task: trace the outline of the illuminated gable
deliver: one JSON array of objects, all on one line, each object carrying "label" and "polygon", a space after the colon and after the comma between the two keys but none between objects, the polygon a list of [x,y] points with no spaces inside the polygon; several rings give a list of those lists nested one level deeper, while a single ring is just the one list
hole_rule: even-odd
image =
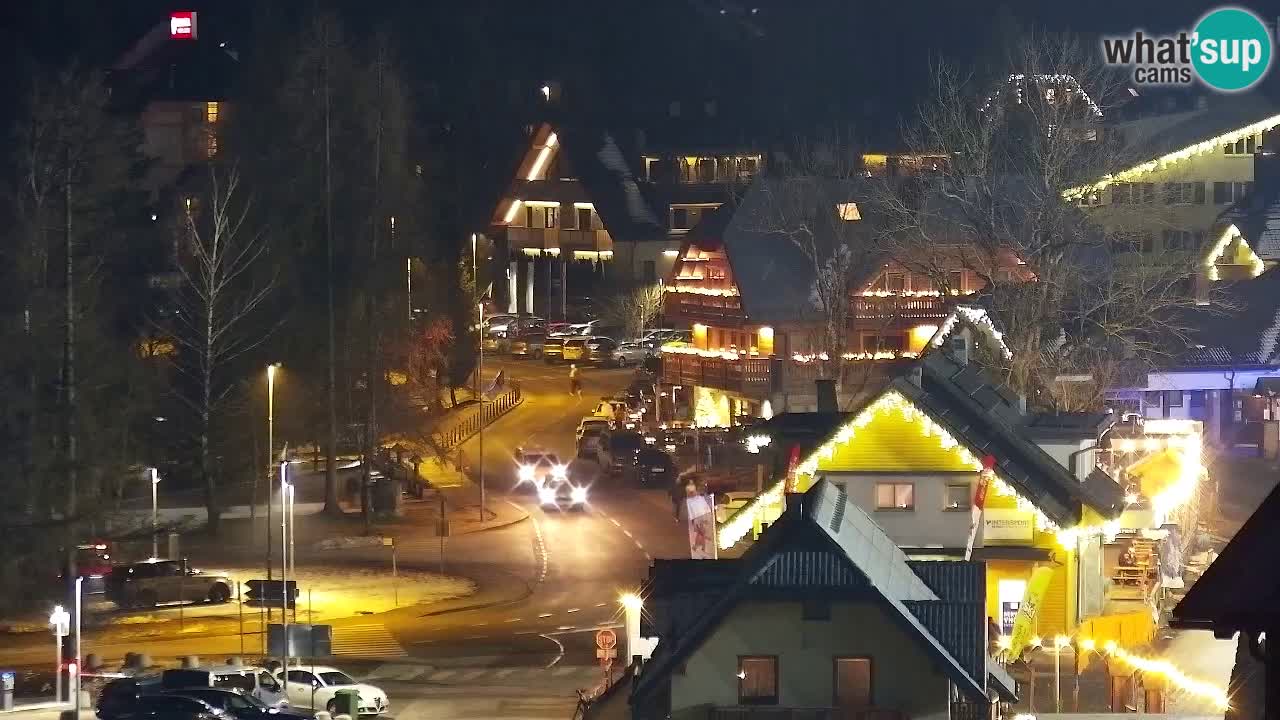
[{"label": "illuminated gable", "polygon": [[1208,279],[1214,281],[1221,279],[1219,265],[1248,267],[1252,278],[1261,274],[1265,268],[1265,264],[1254,252],[1236,225],[1230,224],[1223,231],[1205,255],[1203,263]]}]

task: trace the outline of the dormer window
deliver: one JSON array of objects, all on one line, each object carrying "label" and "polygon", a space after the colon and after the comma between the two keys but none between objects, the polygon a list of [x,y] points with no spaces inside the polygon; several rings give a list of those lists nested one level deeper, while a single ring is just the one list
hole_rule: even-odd
[{"label": "dormer window", "polygon": [[839,216],[842,221],[858,221],[862,219],[858,206],[856,202],[845,202],[836,204],[836,209]]}]

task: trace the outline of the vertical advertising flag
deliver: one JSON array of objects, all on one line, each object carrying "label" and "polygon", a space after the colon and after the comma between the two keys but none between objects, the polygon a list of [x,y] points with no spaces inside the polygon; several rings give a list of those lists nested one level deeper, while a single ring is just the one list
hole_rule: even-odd
[{"label": "vertical advertising flag", "polygon": [[983,468],[980,473],[978,482],[974,490],[974,494],[971,505],[971,525],[966,545],[965,560],[970,560],[975,543],[978,530],[981,525],[985,504],[986,495],[994,472],[993,469],[996,461],[994,456],[988,455],[981,460]]},{"label": "vertical advertising flag", "polygon": [[716,559],[717,551],[715,539],[715,516],[710,496],[698,495],[691,495],[686,500],[686,516],[688,520],[688,531],[691,559]]},{"label": "vertical advertising flag", "polygon": [[1024,597],[1015,617],[1008,656],[1011,661],[1017,659],[1027,647],[1035,633],[1038,610],[1043,600],[1053,575],[1053,568],[1048,566],[1038,566],[1033,572],[1026,586]]},{"label": "vertical advertising flag", "polygon": [[796,469],[799,463],[800,455],[800,448],[798,444],[793,444],[791,448],[788,463],[786,478],[785,492],[789,493],[797,491],[796,484]]}]

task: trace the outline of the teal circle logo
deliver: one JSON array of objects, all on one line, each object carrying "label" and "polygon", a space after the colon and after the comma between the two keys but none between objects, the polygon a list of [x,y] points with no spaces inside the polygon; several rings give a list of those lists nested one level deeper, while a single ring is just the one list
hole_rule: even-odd
[{"label": "teal circle logo", "polygon": [[1262,79],[1270,65],[1273,48],[1272,39],[1265,25],[1260,18],[1248,10],[1232,7],[1217,9],[1206,14],[1195,27],[1192,42],[1192,63],[1201,80],[1214,89],[1230,92],[1248,89]]}]

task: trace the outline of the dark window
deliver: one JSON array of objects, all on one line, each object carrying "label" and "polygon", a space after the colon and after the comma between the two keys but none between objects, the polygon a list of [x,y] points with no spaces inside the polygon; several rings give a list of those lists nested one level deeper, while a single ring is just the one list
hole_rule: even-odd
[{"label": "dark window", "polygon": [[1193,200],[1195,204],[1204,204],[1206,200],[1206,191],[1204,182],[1196,181],[1198,182],[1193,183],[1194,187]]},{"label": "dark window", "polygon": [[1153,251],[1154,247],[1154,239],[1152,233],[1148,231],[1144,231],[1140,233],[1142,252],[1149,253]]},{"label": "dark window", "polygon": [[1112,194],[1112,204],[1132,204],[1133,200],[1133,195],[1132,186],[1128,183],[1116,183],[1111,186]]},{"label": "dark window", "polygon": [[969,483],[949,483],[946,488],[945,510],[966,510],[970,509],[971,503],[971,489]]},{"label": "dark window", "polygon": [[656,283],[657,279],[656,272],[656,262],[652,260],[646,260],[643,264],[643,276],[645,284],[651,284]]},{"label": "dark window", "polygon": [[964,271],[950,271],[948,275],[949,289],[956,292],[964,292]]},{"label": "dark window", "polygon": [[1224,204],[1230,201],[1229,198],[1229,190],[1230,184],[1225,182],[1214,182],[1213,199],[1214,204]]},{"label": "dark window", "polygon": [[592,212],[592,208],[576,208],[577,224],[577,229],[584,230],[588,230],[592,229],[592,221],[591,223]]},{"label": "dark window", "polygon": [[776,705],[778,701],[778,656],[740,656],[738,672],[739,683],[738,700],[740,705]]},{"label": "dark window", "polygon": [[1155,202],[1155,183],[1139,183],[1135,185],[1135,202],[1139,186],[1141,190],[1141,203],[1148,204]]},{"label": "dark window", "polygon": [[222,675],[215,676],[214,683],[214,687],[220,688],[240,690],[246,692],[252,692],[255,688],[254,676],[250,673],[231,673]]},{"label": "dark window", "polygon": [[1190,408],[1201,408],[1205,407],[1206,391],[1202,390],[1192,390],[1190,393]]},{"label": "dark window", "polygon": [[1158,391],[1149,391],[1144,393],[1144,404],[1153,407],[1160,407],[1161,403],[1162,393]]},{"label": "dark window", "polygon": [[687,208],[672,208],[672,229],[689,229],[689,212]]},{"label": "dark window", "polygon": [[903,292],[906,288],[906,276],[901,273],[889,273],[887,276],[887,284],[889,292]]},{"label": "dark window", "polygon": [[544,224],[544,228],[555,228],[559,227],[559,208],[554,206],[549,206],[545,208]]},{"label": "dark window", "polygon": [[289,682],[307,684],[311,684],[315,679],[309,671],[290,670],[287,676]]},{"label": "dark window", "polygon": [[1174,408],[1183,406],[1184,400],[1182,391],[1168,391],[1165,393],[1166,401],[1166,407]]},{"label": "dark window", "polygon": [[525,205],[525,212],[526,218],[525,227],[531,228],[535,227],[535,208],[531,205]]},{"label": "dark window", "polygon": [[871,707],[873,699],[872,694],[872,659],[864,657],[836,657],[834,661],[834,705],[841,710],[863,709]]},{"label": "dark window", "polygon": [[804,599],[802,607],[802,619],[808,621],[826,621],[831,619],[831,610],[830,601],[823,598],[808,597]]}]

